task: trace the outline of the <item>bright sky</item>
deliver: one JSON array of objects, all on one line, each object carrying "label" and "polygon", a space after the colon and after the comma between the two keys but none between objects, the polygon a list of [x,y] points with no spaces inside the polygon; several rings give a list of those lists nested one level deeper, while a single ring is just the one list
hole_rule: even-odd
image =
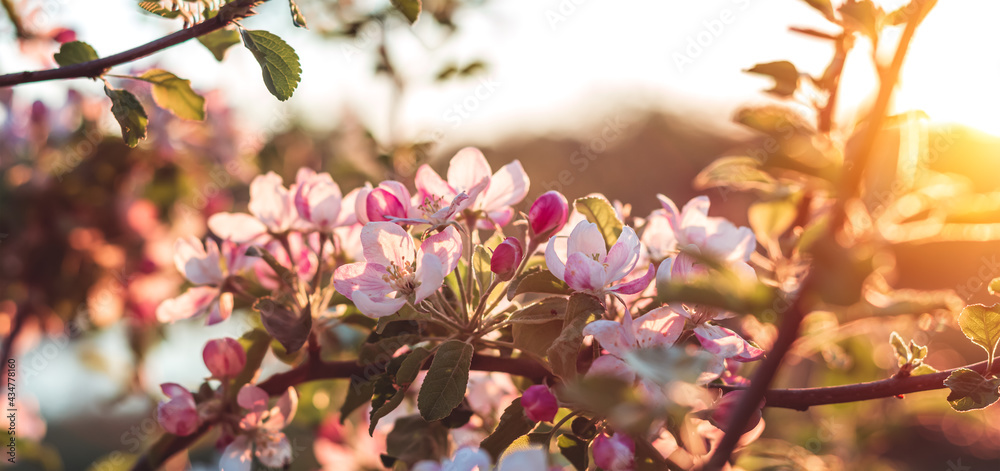
[{"label": "bright sky", "polygon": [[[487,143],[509,134],[561,133],[600,119],[600,110],[623,103],[637,107],[669,110],[723,125],[738,106],[769,100],[758,92],[768,86],[766,80],[740,72],[758,62],[789,59],[805,71],[820,73],[831,58],[829,45],[787,31],[792,24],[833,31],[823,19],[800,0],[710,0],[694,2],[641,0],[503,0],[459,12],[456,22],[461,28],[455,37],[445,38],[424,18],[412,31],[398,30],[392,38],[392,53],[411,86],[403,101],[400,130],[407,139],[439,130],[448,139]],[[377,134],[385,135],[389,107],[389,86],[382,78],[373,83],[371,58],[358,50],[369,50],[371,42],[327,42],[308,31],[291,28],[285,2],[272,1],[259,8],[261,14],[244,22],[248,28],[273,30],[295,47],[303,61],[303,80],[292,99],[281,104],[265,92],[257,64],[246,50],[234,46],[221,66],[194,40],[141,62],[140,66],[157,62],[203,89],[225,85],[228,100],[244,112],[246,119],[266,128],[276,113],[303,113],[312,127],[334,127],[345,108],[352,107]],[[940,1],[913,41],[897,109],[923,108],[936,121],[960,121],[1000,135],[1000,115],[993,111],[1000,105],[1000,60],[993,52],[1000,43],[1000,30],[993,23],[1000,15],[1000,2],[986,0]],[[57,12],[54,23],[77,28],[80,39],[90,43],[105,56],[162,35],[179,25],[141,13],[133,0],[82,2],[45,0],[46,9]],[[868,94],[874,84],[866,55],[867,43],[860,42],[848,67],[843,98],[845,119]],[[488,85],[474,79],[441,85],[432,78],[448,62],[464,63],[482,58],[489,64]],[[0,47],[0,68],[4,73],[38,66],[18,59],[15,46],[5,41]],[[64,84],[40,84],[21,87],[25,97],[58,101]],[[71,85],[93,93],[102,93],[99,84],[78,80]],[[889,9],[900,0],[883,0]]]}]

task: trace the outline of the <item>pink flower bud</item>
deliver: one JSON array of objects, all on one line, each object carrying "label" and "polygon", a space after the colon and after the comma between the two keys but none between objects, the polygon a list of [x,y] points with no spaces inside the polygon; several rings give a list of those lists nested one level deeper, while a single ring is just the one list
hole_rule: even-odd
[{"label": "pink flower bud", "polygon": [[602,433],[593,440],[593,450],[594,463],[599,467],[608,471],[628,471],[634,468],[635,445],[633,440],[626,435],[620,433],[616,433],[610,437]]},{"label": "pink flower bud", "polygon": [[[715,410],[709,420],[718,428],[725,430],[738,404],[746,393],[746,391],[738,390],[725,394],[719,401],[716,406]],[[761,410],[766,403],[762,399],[759,406],[751,417],[742,433],[748,433],[756,427],[762,418],[762,414]]]},{"label": "pink flower bud", "polygon": [[569,207],[567,199],[560,193],[556,191],[549,191],[539,196],[532,205],[529,211],[528,217],[532,233],[536,235],[542,236],[546,239],[563,228],[567,221],[569,214]]},{"label": "pink flower bud", "polygon": [[180,436],[189,435],[198,429],[199,416],[193,395],[180,385],[173,383],[165,383],[160,386],[163,393],[170,399],[160,402],[157,408],[157,419],[159,423],[167,432]]},{"label": "pink flower bud", "polygon": [[520,241],[513,237],[508,237],[501,243],[495,249],[491,258],[491,271],[497,275],[500,280],[504,281],[508,281],[513,278],[514,274],[521,263],[524,255],[522,245]]},{"label": "pink flower bud", "polygon": [[366,203],[367,216],[369,221],[390,221],[388,217],[403,218],[407,218],[407,213],[405,205],[401,202],[397,196],[386,190],[381,188],[376,188],[368,195]]},{"label": "pink flower bud", "polygon": [[203,351],[203,358],[206,365],[214,377],[220,379],[226,379],[235,377],[241,372],[246,363],[246,356],[245,351],[241,344],[236,340],[231,338],[209,340]]},{"label": "pink flower bud", "polygon": [[71,29],[63,28],[56,28],[50,33],[53,40],[61,44],[74,41],[78,38],[75,31]]},{"label": "pink flower bud", "polygon": [[543,421],[550,422],[554,419],[558,410],[558,402],[547,386],[543,385],[533,385],[525,390],[521,399],[521,403],[529,420],[537,422]]}]

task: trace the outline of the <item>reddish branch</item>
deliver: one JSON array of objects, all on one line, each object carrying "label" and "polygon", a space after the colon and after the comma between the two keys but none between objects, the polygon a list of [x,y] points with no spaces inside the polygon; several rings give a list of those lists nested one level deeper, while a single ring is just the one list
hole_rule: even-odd
[{"label": "reddish branch", "polygon": [[238,0],[225,5],[220,10],[218,15],[198,24],[129,50],[110,56],[90,61],[42,71],[29,71],[0,75],[0,87],[7,87],[27,83],[61,79],[84,78],[96,78],[107,72],[111,67],[136,60],[197,37],[202,36],[223,28],[234,21],[254,14],[252,7],[260,2],[260,0]]}]

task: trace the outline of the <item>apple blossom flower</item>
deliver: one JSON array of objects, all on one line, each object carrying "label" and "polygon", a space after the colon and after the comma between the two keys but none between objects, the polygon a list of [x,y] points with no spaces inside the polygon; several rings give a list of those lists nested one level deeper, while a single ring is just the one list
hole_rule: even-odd
[{"label": "apple blossom flower", "polygon": [[[189,318],[210,310],[208,323],[213,324],[223,321],[231,315],[234,303],[233,294],[224,290],[225,282],[229,277],[243,271],[252,261],[244,255],[245,246],[236,244],[229,240],[223,242],[221,250],[214,240],[208,239],[204,245],[193,236],[176,240],[174,261],[177,268],[191,282],[196,285],[177,297],[163,301],[156,309],[156,318],[163,323]],[[220,263],[224,264],[224,268],[220,267]]]},{"label": "apple blossom flower", "polygon": [[169,433],[180,436],[186,436],[195,432],[200,424],[199,415],[194,397],[187,389],[175,383],[165,383],[160,386],[162,391],[169,399],[159,403],[157,409],[157,422]]},{"label": "apple blossom flower", "polygon": [[494,173],[482,152],[476,148],[468,147],[462,149],[451,159],[447,173],[447,182],[426,164],[418,168],[415,178],[419,201],[418,206],[424,208],[424,213],[432,213],[441,207],[445,201],[451,201],[463,191],[470,197],[454,213],[460,213],[466,209],[470,209],[479,213],[480,228],[492,228],[494,224],[502,226],[508,224],[515,213],[511,206],[517,204],[526,196],[530,182],[519,161],[515,160]]},{"label": "apple blossom flower", "polygon": [[535,422],[551,422],[555,417],[559,407],[557,399],[552,393],[546,385],[533,385],[526,389],[523,394],[521,400],[521,404],[525,411],[527,418]]},{"label": "apple blossom flower", "polygon": [[[627,312],[623,317],[621,322],[606,320],[599,320],[592,322],[585,327],[583,332],[585,336],[593,336],[607,353],[596,359],[587,374],[592,375],[617,377],[629,383],[635,382],[636,373],[625,361],[626,355],[633,350],[643,348],[668,347],[673,345],[684,331],[685,323],[684,318],[669,306],[662,306],[634,319]],[[659,389],[653,385],[649,385],[648,390]]]},{"label": "apple blossom flower", "polygon": [[336,290],[353,301],[361,312],[372,317],[383,317],[397,312],[412,294],[415,304],[423,301],[441,286],[445,277],[455,269],[461,254],[462,242],[457,230],[452,226],[424,240],[417,249],[410,234],[394,223],[382,222],[373,222],[365,225],[361,233],[365,261],[343,265],[337,268],[333,277]]},{"label": "apple blossom flower", "polygon": [[207,342],[203,350],[203,360],[215,379],[227,379],[235,377],[241,372],[245,365],[246,361],[246,354],[244,348],[236,339],[230,338],[224,338],[220,339],[214,339]]},{"label": "apple blossom flower", "polygon": [[[662,194],[657,196],[664,210],[662,216],[666,218],[666,227],[658,225],[653,228],[661,233],[655,236],[660,242],[660,250],[672,250],[671,245],[678,250],[692,250],[703,256],[712,258],[721,262],[748,261],[756,246],[753,230],[748,227],[737,227],[725,218],[708,216],[710,201],[708,197],[702,196],[691,199],[679,212],[674,202]],[[650,238],[655,237],[651,233]]]},{"label": "apple blossom flower", "polygon": [[342,424],[340,413],[326,415],[318,429],[316,439],[313,444],[313,452],[323,471],[338,471],[362,469],[378,469],[384,467],[379,457],[386,452],[386,435],[378,429],[374,430],[372,435],[368,435],[369,414],[359,414],[358,422],[346,421]]},{"label": "apple blossom flower", "polygon": [[293,196],[294,205],[305,226],[310,229],[325,232],[329,232],[334,228],[349,222],[344,220],[341,216],[343,197],[340,188],[328,173],[316,173],[309,169],[303,168],[299,172],[296,184],[296,190]]},{"label": "apple blossom flower", "polygon": [[614,433],[611,437],[602,432],[593,440],[592,449],[594,460],[594,464],[603,469],[609,471],[630,471],[634,469],[635,447],[634,441],[626,435],[621,433]]},{"label": "apple blossom flower", "polygon": [[396,181],[384,181],[372,189],[369,184],[360,188],[355,201],[355,211],[358,222],[362,223],[390,221],[394,219],[403,219],[420,216],[411,203],[411,197],[409,191],[404,184]]},{"label": "apple blossom flower", "polygon": [[290,423],[295,414],[298,403],[298,396],[294,387],[289,387],[272,408],[268,408],[268,395],[262,388],[248,384],[242,387],[237,396],[237,404],[248,412],[239,423],[240,433],[224,450],[220,465],[221,471],[250,471],[253,454],[265,466],[276,468],[288,466],[292,460],[292,448],[287,438],[281,430]]},{"label": "apple blossom flower", "polygon": [[513,278],[524,257],[524,250],[519,240],[513,237],[507,237],[504,241],[499,244],[492,254],[490,265],[491,270],[501,281],[508,281]]},{"label": "apple blossom flower", "polygon": [[547,239],[552,235],[558,233],[565,225],[570,213],[569,205],[567,199],[560,193],[556,191],[548,191],[537,198],[530,208],[528,215],[529,226],[531,230],[533,237],[538,237],[543,239]]},{"label": "apple blossom flower", "polygon": [[654,275],[654,269],[651,263],[645,274],[632,280],[615,284],[631,272],[638,262],[640,250],[639,240],[632,228],[626,226],[611,249],[607,250],[604,239],[596,224],[586,221],[580,221],[567,238],[550,240],[546,248],[545,257],[547,267],[553,275],[567,283],[573,290],[591,293],[599,296],[607,293],[634,294],[640,292],[648,286]]}]

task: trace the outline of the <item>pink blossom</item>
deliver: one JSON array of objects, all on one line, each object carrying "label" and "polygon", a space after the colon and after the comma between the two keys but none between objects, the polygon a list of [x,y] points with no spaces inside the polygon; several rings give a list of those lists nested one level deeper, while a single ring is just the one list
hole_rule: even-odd
[{"label": "pink blossom", "polygon": [[334,228],[349,222],[346,217],[340,217],[343,203],[343,196],[339,187],[328,173],[316,173],[309,169],[304,168],[299,171],[293,200],[299,216],[308,229],[329,232]]},{"label": "pink blossom", "polygon": [[199,415],[194,397],[188,390],[175,383],[165,383],[160,386],[162,391],[168,398],[168,400],[160,402],[157,408],[157,422],[168,432],[180,436],[187,436],[196,431],[199,425]]},{"label": "pink blossom", "polygon": [[573,230],[567,239],[555,239],[550,241],[546,248],[545,257],[547,267],[553,275],[567,283],[573,290],[587,292],[600,295],[610,292],[625,294],[634,294],[640,292],[648,286],[654,275],[654,269],[651,263],[645,274],[633,280],[616,284],[632,271],[640,257],[640,241],[631,227],[626,226],[611,249],[607,250],[604,239],[597,225],[587,221],[581,221]]},{"label": "pink blossom", "polygon": [[629,471],[634,469],[635,447],[634,441],[626,435],[621,433],[616,433],[609,437],[605,433],[601,433],[593,440],[592,449],[595,465],[607,471]]},{"label": "pink blossom", "polygon": [[[319,248],[319,234],[303,234],[299,232],[292,232],[287,235],[288,245],[292,253],[290,257],[283,244],[275,239],[266,243],[263,248],[272,254],[281,266],[293,270],[301,281],[310,281],[315,274],[319,261],[316,254]],[[262,259],[255,259],[254,272],[259,283],[266,288],[273,290],[277,289],[281,286],[281,282],[272,268]],[[328,241],[323,253],[332,254],[331,246]]]},{"label": "pink blossom", "polygon": [[508,281],[513,278],[524,257],[524,251],[522,245],[519,240],[513,237],[508,237],[496,247],[491,258],[491,270],[501,281]]},{"label": "pink blossom", "polygon": [[[747,393],[741,390],[737,390],[724,394],[717,403],[711,417],[711,422],[721,429],[725,430],[729,423],[737,405]],[[742,433],[745,434],[755,429],[758,425],[762,418],[762,409],[765,405],[763,398],[750,419]]]},{"label": "pink blossom", "polygon": [[248,412],[239,423],[240,433],[224,450],[220,465],[221,471],[247,471],[251,469],[253,454],[265,466],[277,468],[288,466],[292,460],[292,448],[287,438],[281,430],[290,423],[295,414],[298,403],[298,395],[293,387],[289,387],[272,408],[268,408],[268,394],[257,386],[246,384],[240,390],[237,397],[237,403]]},{"label": "pink blossom", "polygon": [[531,231],[534,236],[548,239],[551,235],[559,232],[565,225],[570,213],[568,201],[562,194],[556,191],[548,191],[537,198],[530,208],[528,215],[528,219]]},{"label": "pink blossom", "polygon": [[244,348],[236,339],[227,338],[209,340],[203,350],[203,360],[215,379],[226,379],[235,377],[241,372],[246,362],[246,354]]},{"label": "pink blossom", "polygon": [[415,304],[423,301],[441,286],[446,276],[454,270],[461,255],[462,243],[457,230],[451,226],[423,241],[418,249],[409,233],[396,224],[384,222],[373,222],[365,225],[361,233],[365,261],[339,266],[334,275],[334,284],[338,292],[352,300],[361,312],[372,317],[383,317],[397,312],[413,294]]},{"label": "pink blossom", "polygon": [[374,188],[367,186],[360,188],[355,199],[355,209],[357,220],[361,223],[390,221],[395,218],[402,219],[413,217],[418,217],[418,212],[412,206],[410,193],[404,184],[396,181],[384,181]]},{"label": "pink blossom", "polygon": [[557,400],[546,385],[533,385],[525,390],[521,399],[521,404],[524,409],[528,419],[537,422],[551,422],[555,417],[559,407]]},{"label": "pink blossom", "polygon": [[607,353],[596,359],[591,366],[588,375],[610,376],[619,378],[630,383],[636,380],[635,373],[624,360],[627,354],[634,349],[672,346],[684,331],[684,318],[668,306],[663,306],[634,319],[626,312],[621,322],[602,320],[593,321],[584,328],[584,335],[593,336]]},{"label": "pink blossom", "polygon": [[194,237],[178,239],[175,245],[174,261],[177,268],[190,281],[196,285],[177,297],[163,301],[156,309],[156,317],[161,322],[171,322],[192,317],[210,311],[209,324],[218,323],[228,318],[232,312],[234,301],[232,293],[223,291],[225,281],[229,276],[237,274],[249,266],[250,261],[244,254],[247,247],[228,241],[223,242],[221,251],[214,240],[208,239],[204,246]]},{"label": "pink blossom", "polygon": [[[299,217],[294,200],[296,192],[284,187],[281,177],[273,171],[253,178],[250,187],[250,201],[247,208],[250,214],[238,213],[218,213],[211,216],[208,221],[209,228],[221,238],[240,243],[267,241],[269,234],[280,234],[305,225]],[[311,171],[307,169],[299,172],[298,178],[308,179]]]},{"label": "pink blossom", "polygon": [[667,250],[673,244],[677,250],[694,250],[700,254],[723,262],[748,261],[756,246],[756,241],[752,230],[747,227],[737,227],[725,218],[707,216],[710,203],[708,197],[700,196],[691,200],[679,211],[674,203],[664,195],[656,195],[665,211],[661,214],[667,221],[667,227],[655,226],[656,230],[662,232],[656,236],[662,245],[660,249]]},{"label": "pink blossom", "polygon": [[467,208],[480,213],[480,227],[492,228],[494,223],[501,226],[505,225],[512,219],[514,212],[511,206],[517,204],[526,196],[530,182],[519,161],[515,160],[494,173],[482,152],[475,148],[469,147],[460,150],[450,161],[446,181],[427,165],[423,165],[418,169],[415,179],[419,200],[418,205],[427,214],[433,213],[442,207],[446,201],[451,201],[463,191],[470,197],[455,211],[456,215]]}]

